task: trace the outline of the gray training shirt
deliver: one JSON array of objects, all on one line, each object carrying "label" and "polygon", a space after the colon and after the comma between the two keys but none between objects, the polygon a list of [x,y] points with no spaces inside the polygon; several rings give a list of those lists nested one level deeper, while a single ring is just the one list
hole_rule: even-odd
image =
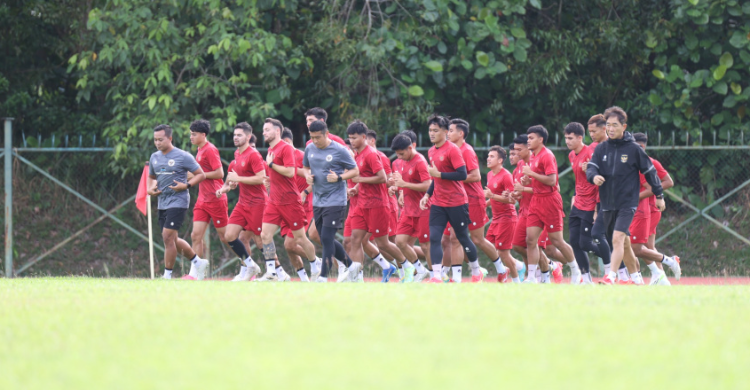
[{"label": "gray training shirt", "polygon": [[353,158],[345,147],[333,140],[328,147],[324,149],[319,149],[312,142],[307,146],[304,153],[303,166],[309,167],[314,178],[313,191],[313,207],[346,206],[347,202],[346,191],[346,181],[330,183],[326,180],[331,170],[340,175],[346,170],[354,169],[356,164]]},{"label": "gray training shirt", "polygon": [[188,190],[177,192],[168,187],[175,185],[174,181],[182,183],[187,183],[187,172],[193,172],[201,168],[192,155],[175,147],[165,155],[160,150],[151,155],[149,166],[149,174],[157,177],[158,189],[163,192],[158,196],[158,209],[163,210],[175,208],[189,208],[190,196]]}]

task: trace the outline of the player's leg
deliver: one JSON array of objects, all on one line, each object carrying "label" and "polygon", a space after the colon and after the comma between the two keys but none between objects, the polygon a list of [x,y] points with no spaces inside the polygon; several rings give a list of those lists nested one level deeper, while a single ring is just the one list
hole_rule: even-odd
[{"label": "player's leg", "polygon": [[322,245],[321,239],[318,230],[316,226],[315,221],[312,221],[309,226],[307,231],[309,239],[314,242],[319,244]]},{"label": "player's leg", "polygon": [[448,208],[448,214],[449,220],[457,238],[468,259],[472,275],[472,282],[480,282],[484,279],[484,275],[479,265],[477,248],[471,239],[469,232],[470,219],[468,205],[463,205],[454,207]]},{"label": "player's leg", "polygon": [[277,278],[275,267],[275,263],[277,256],[277,250],[273,239],[280,227],[280,225],[270,222],[266,222],[265,216],[262,225],[261,236],[262,248],[262,255],[266,264],[266,272],[263,277],[258,280],[276,280]]},{"label": "player's leg", "polygon": [[[168,228],[162,228],[162,237],[165,250],[164,253],[164,258],[165,270],[163,278],[166,279],[171,279],[172,274],[173,270],[176,260],[177,253],[176,240],[178,232],[176,230]],[[160,212],[167,210],[159,210]]]},{"label": "player's leg", "polygon": [[[592,230],[593,245],[597,247],[597,254],[601,258],[604,265],[604,274],[606,279],[611,269],[611,260],[612,252],[607,235],[611,221],[613,212],[600,210],[597,214],[591,232]],[[604,280],[603,278],[602,283],[607,283],[614,282],[614,280]]]},{"label": "player's leg", "polygon": [[540,261],[540,251],[538,243],[538,239],[542,232],[542,227],[527,224],[526,233],[526,245],[528,265],[528,272],[529,278],[527,278],[527,283],[534,283],[535,280],[534,276]]},{"label": "player's leg", "polygon": [[243,226],[231,223],[226,226],[225,237],[228,242],[227,243],[233,251],[240,259],[241,269],[239,274],[234,277],[233,281],[249,281],[260,272],[260,267],[255,263],[247,250],[246,244],[240,238],[241,235],[247,240],[251,239],[251,234],[253,233],[243,231]]},{"label": "player's leg", "polygon": [[430,283],[441,283],[443,282],[441,278],[443,266],[443,247],[442,242],[444,239],[443,234],[448,222],[448,216],[444,208],[436,205],[430,205],[429,224],[429,233],[430,245],[429,249],[433,272],[433,276],[430,280]]},{"label": "player's leg", "polygon": [[558,230],[553,232],[548,232],[551,243],[557,247],[560,251],[566,264],[571,268],[571,284],[580,284],[581,273],[575,258],[572,248],[564,239],[562,230]]},{"label": "player's leg", "polygon": [[193,226],[191,234],[191,240],[193,249],[199,257],[203,258],[204,254],[204,238],[209,222],[199,221],[194,218],[193,222]]},{"label": "player's leg", "polygon": [[582,275],[589,274],[589,262],[588,253],[583,250],[580,244],[581,240],[581,233],[582,219],[577,214],[578,210],[574,208],[568,221],[570,238],[570,245],[573,251],[577,263],[581,271]]},{"label": "player's leg", "polygon": [[299,276],[301,281],[306,282],[310,282],[305,269],[304,264],[300,256],[301,254],[304,255],[304,253],[301,249],[297,244],[293,236],[291,237],[287,235],[284,239],[284,246],[289,258],[291,264],[293,268]]}]

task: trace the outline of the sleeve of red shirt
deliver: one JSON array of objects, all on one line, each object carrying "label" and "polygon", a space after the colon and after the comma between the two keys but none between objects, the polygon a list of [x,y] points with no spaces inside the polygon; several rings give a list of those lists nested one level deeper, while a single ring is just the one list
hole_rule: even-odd
[{"label": "sleeve of red shirt", "polygon": [[236,160],[232,160],[229,165],[228,168],[228,172],[229,172],[233,171],[236,163]]},{"label": "sleeve of red shirt", "polygon": [[466,149],[463,153],[463,157],[465,161],[467,172],[468,173],[471,171],[479,168],[478,161],[478,159],[475,154],[472,154],[472,150]]},{"label": "sleeve of red shirt", "polygon": [[390,164],[390,159],[386,156],[384,154],[382,155],[381,156],[381,162],[385,171],[386,175],[390,175],[392,172],[392,170]]},{"label": "sleeve of red shirt", "polygon": [[[462,156],[461,152],[460,151],[457,147],[451,149],[451,151],[448,157],[455,171],[456,170],[462,166],[466,166],[466,163]],[[467,168],[467,172],[468,174],[468,170]]]},{"label": "sleeve of red shirt", "polygon": [[573,151],[571,151],[568,156],[569,160],[571,164],[574,164],[575,156],[575,152]]},{"label": "sleeve of red shirt", "polygon": [[294,153],[294,147],[282,147],[280,152],[280,156],[278,156],[281,160],[280,166],[288,167],[296,167],[296,161]]},{"label": "sleeve of red shirt", "polygon": [[[652,159],[652,162],[657,172],[658,177],[663,180],[668,174],[668,173],[661,163],[658,160]],[[645,182],[645,178],[644,176],[644,180]]]},{"label": "sleeve of red shirt", "polygon": [[420,182],[424,182],[430,180],[432,180],[432,178],[429,174],[427,165],[426,161],[422,160],[415,165],[415,169],[417,174],[417,177],[419,177]]},{"label": "sleeve of red shirt", "polygon": [[209,157],[208,161],[209,165],[211,171],[215,171],[217,169],[222,165],[220,157],[217,149],[212,149],[208,155]]},{"label": "sleeve of red shirt", "polygon": [[546,153],[542,160],[543,164],[544,174],[547,175],[557,174],[558,172],[556,161],[553,154],[550,152],[551,153]]},{"label": "sleeve of red shirt", "polygon": [[380,171],[384,169],[381,158],[380,157],[377,153],[370,153],[368,157],[367,162],[370,167],[372,172],[375,174]]},{"label": "sleeve of red shirt", "polygon": [[262,158],[259,153],[251,153],[247,163],[251,165],[250,166],[253,172],[257,174],[258,172],[265,171],[266,169],[264,162]]}]

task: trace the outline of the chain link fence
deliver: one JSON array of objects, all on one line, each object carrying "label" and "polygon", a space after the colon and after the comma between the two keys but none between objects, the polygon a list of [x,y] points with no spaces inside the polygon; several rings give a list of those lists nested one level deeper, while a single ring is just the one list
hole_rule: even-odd
[{"label": "chain link fence", "polygon": [[[134,199],[141,173],[123,176],[111,174],[112,149],[94,140],[90,148],[61,145],[55,148],[53,142],[31,145],[26,141],[13,151],[9,171],[1,158],[3,180],[8,171],[12,173],[13,208],[13,274],[21,276],[54,275],[86,275],[96,277],[148,277],[147,219],[135,208]],[[745,276],[750,274],[750,153],[746,145],[729,144],[698,147],[653,142],[647,152],[662,163],[674,180],[676,186],[667,192],[667,207],[657,231],[657,249],[669,255],[676,254],[681,257],[684,275]],[[212,226],[209,234],[211,267],[214,277],[225,277],[235,273],[239,266],[232,251],[221,243]],[[561,173],[560,183],[565,205],[568,210],[575,185],[562,137],[552,137],[549,147],[555,152]],[[474,144],[482,167],[483,184],[486,180],[487,140],[477,140],[470,137],[468,141]],[[157,274],[163,267],[160,231],[154,212],[155,265]],[[233,159],[232,139],[215,140],[225,164]],[[190,243],[192,212],[189,211],[179,235]],[[276,237],[280,260],[288,272],[292,273],[281,238]],[[229,194],[230,213],[239,195],[234,191]],[[383,138],[380,149],[392,156]],[[197,188],[191,191],[191,204],[197,199]],[[379,274],[379,270],[371,266],[366,270],[371,274]],[[506,148],[513,137],[502,139]],[[672,138],[650,135],[652,140]],[[253,247],[254,258],[259,258],[260,252]],[[420,145],[420,151],[426,154],[427,145]],[[258,149],[264,149],[261,140]]]}]

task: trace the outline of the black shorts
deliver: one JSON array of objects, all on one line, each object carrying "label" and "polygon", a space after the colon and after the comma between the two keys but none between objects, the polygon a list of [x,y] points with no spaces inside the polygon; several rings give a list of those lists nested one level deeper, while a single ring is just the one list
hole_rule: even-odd
[{"label": "black shorts", "polygon": [[583,223],[589,225],[593,225],[594,221],[594,215],[595,211],[584,211],[577,208],[574,205],[569,216],[569,226],[581,225]]},{"label": "black shorts", "polygon": [[462,230],[462,228],[468,229],[471,222],[470,217],[468,204],[464,204],[464,205],[452,207],[444,207],[433,205],[430,206],[429,222],[429,226],[440,226],[443,230],[449,222],[452,228]]},{"label": "black shorts", "polygon": [[187,209],[183,208],[169,208],[171,209],[159,210],[158,209],[159,225],[162,229],[166,229],[179,230],[183,223],[186,215]]},{"label": "black shorts", "polygon": [[592,229],[592,236],[595,237],[603,233],[607,236],[610,242],[614,231],[622,232],[629,236],[630,235],[629,228],[633,220],[635,213],[635,209],[623,209],[619,210],[602,210],[598,212],[597,217]]},{"label": "black shorts", "polygon": [[313,213],[315,225],[319,232],[324,227],[332,227],[338,229],[343,229],[344,225],[343,220],[345,206],[314,207],[313,208]]}]

